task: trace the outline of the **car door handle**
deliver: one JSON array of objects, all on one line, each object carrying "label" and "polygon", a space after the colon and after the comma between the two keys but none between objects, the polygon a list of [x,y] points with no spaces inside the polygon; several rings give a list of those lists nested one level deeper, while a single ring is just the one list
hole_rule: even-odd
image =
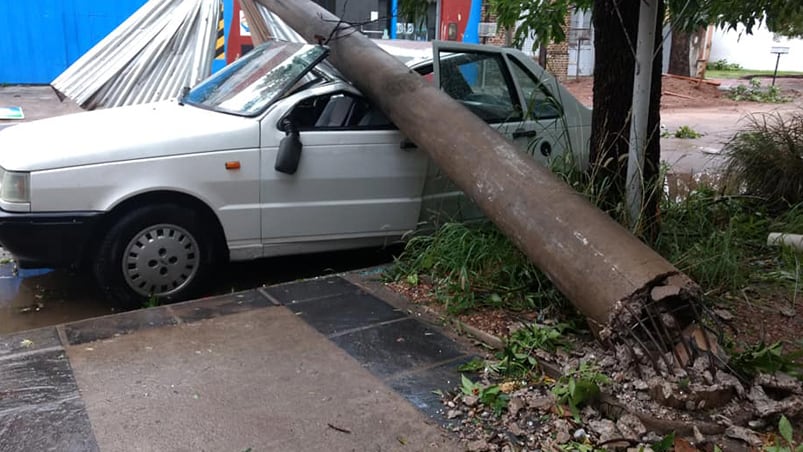
[{"label": "car door handle", "polygon": [[536,137],[538,133],[534,130],[517,129],[517,130],[512,133],[512,136],[515,140],[516,138],[531,137]]},{"label": "car door handle", "polygon": [[404,139],[400,144],[400,149],[405,150],[409,150],[417,148],[417,145],[410,140],[408,139]]}]

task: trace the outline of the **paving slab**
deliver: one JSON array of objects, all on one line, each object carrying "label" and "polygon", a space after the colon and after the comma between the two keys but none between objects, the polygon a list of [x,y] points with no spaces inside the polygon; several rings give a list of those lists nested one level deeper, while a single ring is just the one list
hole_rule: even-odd
[{"label": "paving slab", "polygon": [[247,312],[164,328],[147,329],[97,342],[66,347],[100,450],[320,450],[458,450],[457,445],[430,420],[341,349],[284,307],[268,307]]},{"label": "paving slab", "polygon": [[150,451],[191,450],[461,450],[459,443],[439,426],[448,424],[435,391],[450,391],[459,384],[458,366],[472,358],[471,350],[434,327],[420,322],[367,290],[335,276],[219,296],[167,306],[112,315],[69,324],[0,336],[0,450]]},{"label": "paving slab", "polygon": [[9,336],[0,341],[0,451],[93,451],[98,450],[90,423],[66,354],[59,341],[54,328],[33,331],[29,333]]}]

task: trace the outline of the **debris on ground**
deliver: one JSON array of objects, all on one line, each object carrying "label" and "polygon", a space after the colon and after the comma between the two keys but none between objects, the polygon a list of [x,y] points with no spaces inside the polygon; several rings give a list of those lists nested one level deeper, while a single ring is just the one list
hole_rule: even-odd
[{"label": "debris on ground", "polygon": [[[793,420],[792,425],[800,425],[803,420],[803,387],[800,380],[782,372],[757,374],[749,380],[717,360],[725,358],[718,349],[709,354],[699,354],[684,368],[655,367],[646,350],[621,344],[607,350],[589,335],[566,334],[560,347],[551,352],[535,348],[528,354],[534,363],[532,372],[513,376],[504,374],[503,352],[489,354],[487,360],[462,369],[468,381],[443,398],[443,417],[449,421],[449,429],[460,437],[467,450],[483,451],[566,450],[676,450],[680,451],[715,450],[753,450],[776,443],[779,420],[782,415]],[[478,321],[481,328],[503,333],[509,348],[514,332],[529,328],[552,327],[513,320],[515,313],[500,314],[499,310],[490,310],[485,319],[480,311],[464,319]],[[392,282],[387,285],[412,299],[413,309],[444,315],[437,302],[431,299],[427,286]],[[717,341],[704,330],[691,333],[695,347],[705,347]],[[578,396],[584,384],[592,379],[600,392],[592,396]],[[721,320],[734,318],[733,312],[720,309],[714,315]],[[577,396],[576,404],[567,394]]]}]

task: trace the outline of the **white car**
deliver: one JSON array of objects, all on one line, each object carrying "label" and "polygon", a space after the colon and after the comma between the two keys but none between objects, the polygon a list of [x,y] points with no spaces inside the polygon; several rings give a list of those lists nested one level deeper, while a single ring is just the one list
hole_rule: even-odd
[{"label": "white car", "polygon": [[[136,305],[153,296],[172,302],[198,295],[216,263],[273,256],[380,245],[397,239],[435,212],[456,219],[479,215],[477,210],[431,161],[325,60],[328,50],[322,46],[272,41],[257,48],[174,101],[75,114],[17,125],[0,131],[0,244],[15,256],[22,267],[89,267],[107,296],[117,304]],[[544,162],[571,149],[583,163],[587,158],[591,113],[527,56],[516,50],[474,45],[436,43],[431,50],[383,42],[386,49]]]}]

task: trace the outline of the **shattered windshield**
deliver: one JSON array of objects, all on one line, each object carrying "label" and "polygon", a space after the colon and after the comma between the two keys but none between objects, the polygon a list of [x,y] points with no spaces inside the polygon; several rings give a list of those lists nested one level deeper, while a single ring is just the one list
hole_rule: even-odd
[{"label": "shattered windshield", "polygon": [[[229,65],[191,90],[183,99],[185,103],[219,111],[245,116],[253,116],[259,114],[301,80],[319,62],[329,53],[326,47],[308,44],[271,41],[255,48],[242,58]],[[310,73],[311,81],[316,77]]]}]

